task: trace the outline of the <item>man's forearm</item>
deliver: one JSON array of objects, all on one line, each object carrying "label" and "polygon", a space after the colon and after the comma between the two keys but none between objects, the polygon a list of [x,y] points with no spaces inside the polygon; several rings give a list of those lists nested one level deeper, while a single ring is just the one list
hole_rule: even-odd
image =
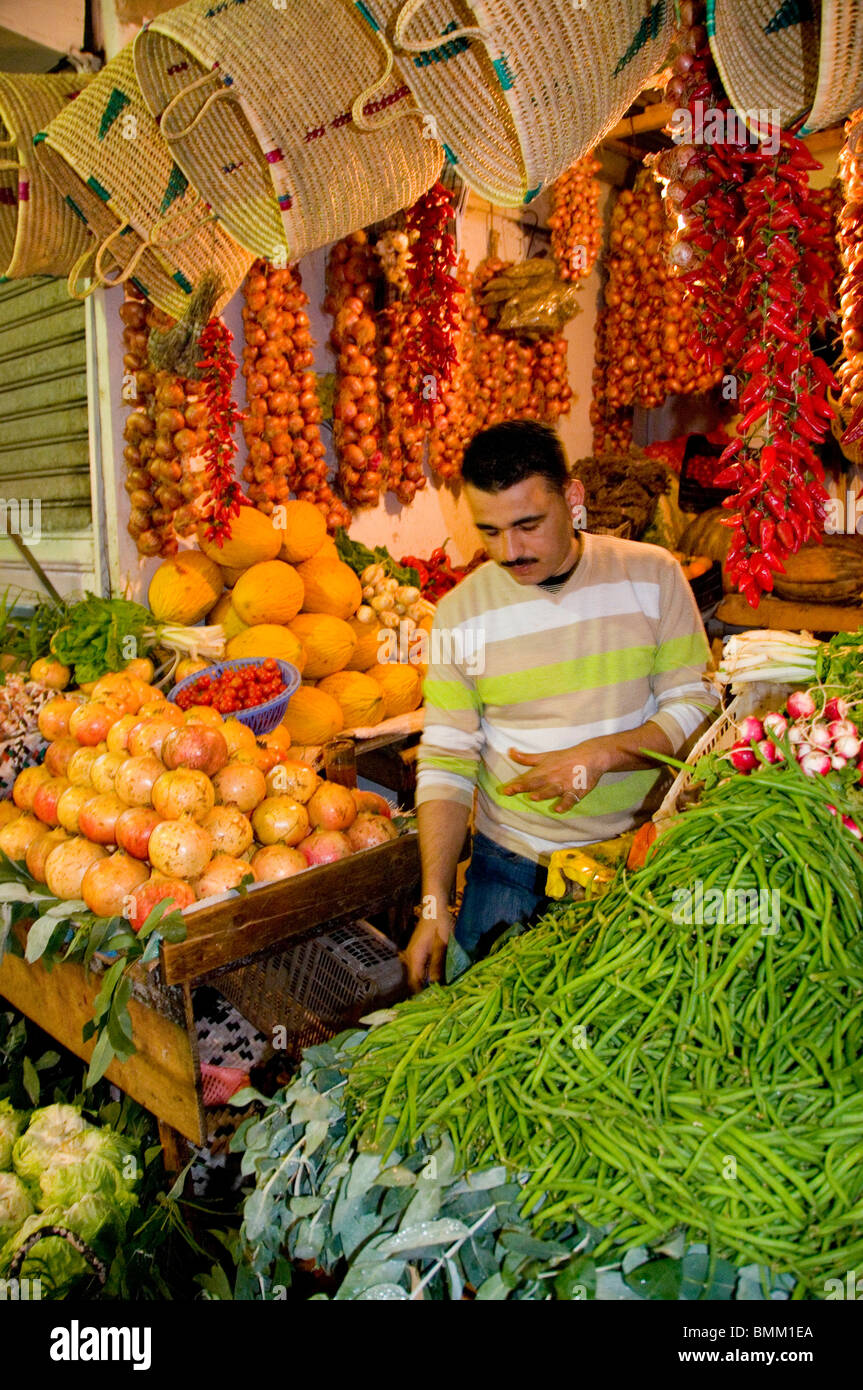
[{"label": "man's forearm", "polygon": [[424,895],[431,894],[442,898],[441,906],[445,906],[452,892],[460,853],[463,845],[470,817],[470,808],[456,801],[433,800],[419,804],[417,811]]},{"label": "man's forearm", "polygon": [[598,739],[596,743],[604,745],[607,764],[603,771],[632,771],[656,766],[655,760],[642,754],[639,750],[670,756],[674,752],[671,740],[661,726],[649,720],[637,728]]}]

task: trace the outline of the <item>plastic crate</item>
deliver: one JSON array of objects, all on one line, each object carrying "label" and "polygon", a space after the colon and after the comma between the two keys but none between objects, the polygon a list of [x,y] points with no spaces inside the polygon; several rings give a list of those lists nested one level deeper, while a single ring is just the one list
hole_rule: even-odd
[{"label": "plastic crate", "polygon": [[714,561],[710,568],[703,574],[689,580],[689,582],[700,611],[704,612],[716,605],[723,597],[722,565],[718,562]]},{"label": "plastic crate", "polygon": [[394,943],[366,922],[360,921],[333,928],[313,928],[277,951],[214,977],[210,982],[261,1032],[272,1037],[274,1028],[285,1027],[287,1041],[284,1050],[296,1058],[306,1046],[326,1040],[358,1020],[363,1014],[391,1003],[405,994],[405,971]]},{"label": "plastic crate", "polygon": [[789,694],[795,687],[791,685],[762,682],[753,682],[730,702],[725,710],[694,745],[686,760],[686,767],[681,770],[652,818],[657,823],[675,816],[681,808],[681,804],[692,783],[692,768],[703,757],[710,753],[728,748],[736,741],[735,726],[748,715],[760,716],[783,705]]},{"label": "plastic crate", "polygon": [[721,505],[724,499],[733,490],[728,487],[706,488],[690,476],[688,466],[691,460],[696,456],[706,456],[718,459],[723,451],[723,446],[711,444],[704,435],[690,435],[687,441],[680,473],[678,500],[680,508],[685,511],[700,513]]},{"label": "plastic crate", "polygon": [[[277,659],[277,663],[286,689],[273,699],[261,705],[235,711],[232,716],[249,727],[257,734],[264,734],[274,730],[282,720],[290,699],[301,683],[301,673],[293,664]],[[216,678],[226,670],[235,670],[251,665],[261,665],[262,658],[253,657],[228,660],[216,663],[187,677],[171,689],[168,699],[175,703],[178,694],[204,676]]]}]

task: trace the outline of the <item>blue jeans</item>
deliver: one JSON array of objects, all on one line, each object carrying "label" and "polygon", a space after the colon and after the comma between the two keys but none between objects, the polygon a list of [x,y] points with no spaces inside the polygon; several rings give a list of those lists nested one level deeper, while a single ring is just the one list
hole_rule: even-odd
[{"label": "blue jeans", "polygon": [[474,960],[487,953],[497,936],[514,921],[528,922],[545,901],[546,869],[532,861],[501,847],[482,834],[475,834],[464,894],[455,929],[456,940]]}]

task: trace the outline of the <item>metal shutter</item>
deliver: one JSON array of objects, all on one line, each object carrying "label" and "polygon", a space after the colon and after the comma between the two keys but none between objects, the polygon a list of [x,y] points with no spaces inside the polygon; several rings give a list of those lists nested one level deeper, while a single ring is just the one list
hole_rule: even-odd
[{"label": "metal shutter", "polygon": [[0,589],[10,585],[41,592],[39,583],[7,535],[20,520],[20,533],[58,589],[66,593],[93,586],[96,570],[91,495],[85,306],[69,297],[64,281],[33,279],[0,284],[0,504]]}]

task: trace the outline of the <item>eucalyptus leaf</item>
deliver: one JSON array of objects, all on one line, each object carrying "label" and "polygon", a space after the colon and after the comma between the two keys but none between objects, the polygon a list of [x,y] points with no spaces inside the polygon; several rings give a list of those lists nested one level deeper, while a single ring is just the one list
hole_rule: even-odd
[{"label": "eucalyptus leaf", "polygon": [[62,928],[56,917],[46,914],[35,921],[28,931],[25,949],[25,959],[31,964],[42,958],[56,934],[60,933]]},{"label": "eucalyptus leaf", "polygon": [[36,1068],[30,1058],[25,1056],[22,1062],[22,1083],[34,1107],[38,1106],[40,1091],[40,1082]]},{"label": "eucalyptus leaf", "polygon": [[665,1256],[638,1264],[624,1275],[626,1285],[644,1298],[654,1300],[675,1301],[680,1298],[683,1279],[683,1262]]},{"label": "eucalyptus leaf", "polygon": [[449,1218],[443,1218],[438,1220],[426,1221],[407,1227],[401,1226],[398,1232],[383,1242],[380,1247],[381,1252],[387,1256],[398,1253],[406,1255],[419,1254],[441,1245],[447,1245],[469,1235],[469,1229],[463,1222]]},{"label": "eucalyptus leaf", "polygon": [[391,1283],[385,1283],[372,1286],[356,1296],[361,1301],[406,1301],[411,1297],[401,1286]]},{"label": "eucalyptus leaf", "polygon": [[502,1301],[507,1299],[509,1295],[509,1288],[500,1273],[495,1273],[486,1280],[476,1291],[476,1301]]},{"label": "eucalyptus leaf", "polygon": [[108,1033],[103,1031],[99,1037],[93,1051],[85,1081],[85,1088],[89,1088],[95,1085],[102,1077],[115,1058],[115,1054]]}]

